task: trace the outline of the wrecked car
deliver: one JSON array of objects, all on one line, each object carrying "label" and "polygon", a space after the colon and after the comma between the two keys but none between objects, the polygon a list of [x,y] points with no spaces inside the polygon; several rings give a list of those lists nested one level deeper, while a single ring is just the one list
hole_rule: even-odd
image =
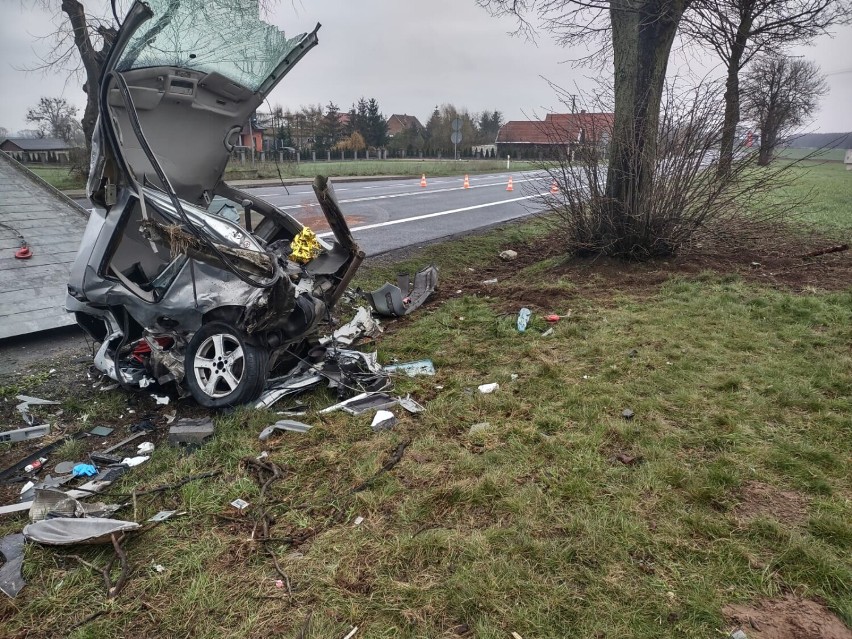
[{"label": "wrecked car", "polygon": [[[216,408],[253,401],[261,394],[272,369],[297,364],[316,343],[315,336],[365,257],[347,227],[329,182],[318,176],[313,187],[333,236],[327,242],[277,207],[225,184],[222,177],[243,125],[286,74],[318,43],[317,30],[291,38],[258,18],[257,0],[137,0],[130,8],[106,60],[99,88],[100,115],[92,144],[92,160],[87,193],[94,207],[70,276],[66,306],[83,329],[100,345],[94,357],[95,368],[124,386],[174,382],[203,406]],[[242,208],[239,221],[219,214],[224,200]]]}]

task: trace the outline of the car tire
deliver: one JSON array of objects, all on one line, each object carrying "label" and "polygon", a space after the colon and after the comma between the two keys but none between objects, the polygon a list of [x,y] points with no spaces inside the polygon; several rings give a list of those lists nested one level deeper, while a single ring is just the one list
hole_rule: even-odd
[{"label": "car tire", "polygon": [[222,408],[250,402],[258,397],[263,390],[267,380],[269,356],[267,351],[248,342],[243,332],[224,322],[211,322],[203,326],[190,340],[185,353],[185,376],[188,388],[196,401],[206,408]]}]

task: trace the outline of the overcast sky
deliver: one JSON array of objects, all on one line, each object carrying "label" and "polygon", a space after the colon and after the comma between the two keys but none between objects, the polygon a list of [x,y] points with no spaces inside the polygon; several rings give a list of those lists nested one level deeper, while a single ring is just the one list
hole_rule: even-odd
[{"label": "overcast sky", "polygon": [[[555,46],[544,35],[536,46],[507,34],[515,26],[510,19],[493,19],[472,0],[282,0],[275,9],[270,20],[290,35],[310,30],[316,22],[321,22],[320,43],[273,92],[269,102],[294,109],[304,104],[335,102],[345,111],[359,96],[376,97],[384,114],[401,113],[415,114],[424,124],[435,105],[449,102],[474,112],[485,109],[502,111],[506,119],[527,119],[551,110],[566,111],[542,76],[570,90],[593,91],[595,84],[588,69],[574,69],[568,62],[578,54]],[[62,96],[80,107],[79,116],[86,101],[77,81],[66,82],[67,74],[44,75],[17,70],[39,63],[37,55],[47,45],[36,38],[51,33],[51,15],[22,5],[19,0],[0,0],[0,84],[3,88],[0,103],[0,126],[12,132],[29,127],[25,121],[26,110],[42,96]],[[835,29],[835,38],[824,37],[791,52],[816,61],[827,75],[831,92],[823,101],[811,131],[852,131],[852,26]],[[715,63],[710,53],[690,54],[692,68],[713,69]],[[679,54],[669,66],[672,73],[686,68],[685,54]],[[102,0],[89,0],[86,4],[100,4]]]}]

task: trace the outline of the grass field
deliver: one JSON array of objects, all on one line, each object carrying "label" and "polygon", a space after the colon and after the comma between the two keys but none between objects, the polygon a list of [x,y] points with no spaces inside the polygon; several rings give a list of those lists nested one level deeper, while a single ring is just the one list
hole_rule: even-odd
[{"label": "grass field", "polygon": [[[319,173],[330,176],[380,176],[384,175],[417,176],[424,174],[428,176],[444,176],[493,172],[506,170],[506,160],[490,160],[374,160],[317,162],[303,161],[297,164],[293,162],[280,163],[277,167],[274,162],[257,163],[253,168],[250,164],[241,165],[237,162],[231,162],[226,172],[225,180],[262,178],[277,178],[279,168],[283,178],[301,177],[313,177]],[[518,171],[534,168],[533,163],[527,162],[512,162],[512,169]]]},{"label": "grass field", "polygon": [[777,191],[776,195],[782,200],[791,200],[803,202],[797,212],[801,219],[827,228],[852,229],[852,171],[847,171],[843,163],[834,163],[811,161],[805,161],[791,166],[791,183]]},{"label": "grass field", "polygon": [[27,168],[44,180],[56,188],[61,190],[80,189],[85,188],[85,181],[80,176],[71,174],[68,167],[44,167],[33,165],[26,165]]},{"label": "grass field", "polygon": [[[852,288],[772,288],[735,274],[705,271],[688,275],[672,263],[646,266],[570,262],[537,250],[550,228],[541,220],[425,248],[405,263],[372,264],[357,276],[365,289],[425,262],[440,265],[442,283],[438,297],[409,318],[390,323],[377,345],[380,361],[432,358],[438,375],[396,380],[396,393],[409,394],[427,407],[421,416],[396,411],[401,422],[389,432],[372,433],[369,416],[320,415],[313,411],[335,401],[327,390],[305,396],[313,429],[305,434],[285,433],[263,444],[257,433],[280,416],[247,409],[217,415],[215,440],[189,455],[161,445],[149,463],[133,469],[104,501],[196,474],[219,470],[219,476],[139,499],[118,516],[142,521],[163,508],[188,512],[127,542],[132,575],[120,597],[107,600],[101,575],[69,554],[100,568],[113,553],[108,549],[26,547],[26,588],[16,600],[0,600],[0,620],[9,636],[130,637],[264,637],[341,638],[356,624],[359,638],[475,637],[484,639],[590,637],[725,637],[734,625],[722,612],[730,604],[750,605],[788,593],[822,602],[849,627],[852,622]],[[88,398],[71,384],[63,397],[64,422],[125,425],[150,411],[155,417],[176,407],[156,408],[148,397],[115,390]],[[802,179],[815,185],[809,216],[836,234],[833,194],[847,176],[820,168]],[[263,491],[250,462],[265,449],[285,473]],[[42,397],[48,376],[41,372],[0,389],[7,401],[21,391]],[[514,315],[523,304],[535,313],[526,333],[517,332]],[[515,248],[522,257],[508,265],[495,258],[503,248]],[[0,519],[0,535],[18,531],[24,520]],[[252,503],[242,515],[227,506],[236,497]],[[494,394],[480,394],[477,385],[498,381]],[[544,313],[571,316],[549,326]],[[180,417],[192,409],[186,401],[175,403]],[[266,521],[270,541],[258,541]],[[398,465],[387,463],[403,447]]]},{"label": "grass field", "polygon": [[809,149],[786,148],[779,152],[780,157],[791,159],[801,159],[806,157],[817,160],[842,162],[845,157],[846,148]]}]

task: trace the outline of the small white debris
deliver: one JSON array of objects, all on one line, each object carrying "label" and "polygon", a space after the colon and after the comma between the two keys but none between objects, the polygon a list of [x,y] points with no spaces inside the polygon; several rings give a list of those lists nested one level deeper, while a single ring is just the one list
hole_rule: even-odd
[{"label": "small white debris", "polygon": [[554,329],[551,327],[542,333],[542,337],[548,337],[554,334]]},{"label": "small white debris", "polygon": [[488,279],[481,282],[484,285],[493,285],[498,283],[498,280],[495,278],[491,278],[493,279]]},{"label": "small white debris", "polygon": [[154,443],[148,441],[140,443],[137,447],[137,453],[141,455],[142,454],[147,454],[152,453],[155,449]]},{"label": "small white debris", "polygon": [[229,503],[231,506],[240,511],[244,510],[251,504],[242,499],[238,498]]},{"label": "small white debris", "polygon": [[151,397],[155,400],[157,405],[168,405],[170,401],[170,400],[169,396],[159,396],[152,394]]},{"label": "small white debris", "polygon": [[54,369],[50,369],[49,372],[50,375],[55,374],[57,371],[57,369],[53,368]]},{"label": "small white debris", "polygon": [[503,250],[499,255],[500,259],[504,261],[511,261],[515,260],[518,256],[517,252],[513,250]]},{"label": "small white debris", "polygon": [[138,383],[140,388],[146,388],[155,382],[154,381],[154,380],[145,376],[140,379]]},{"label": "small white debris", "polygon": [[154,564],[152,567],[154,571],[158,572],[156,573],[161,573],[165,571],[165,567],[162,565],[158,564]]},{"label": "small white debris", "polygon": [[478,388],[479,392],[484,394],[488,394],[492,393],[498,389],[499,389],[499,384],[495,382],[496,383],[490,383],[479,385]]},{"label": "small white debris", "polygon": [[175,421],[176,415],[176,411],[165,415],[166,419],[166,425],[170,424]]},{"label": "small white debris", "polygon": [[361,524],[364,520],[364,517],[360,516],[358,516],[354,521],[354,525],[357,526]]},{"label": "small white debris", "polygon": [[142,455],[129,458],[124,458],[121,463],[121,464],[129,467],[133,467],[141,464],[147,461],[150,457],[146,455]]},{"label": "small white debris", "polygon": [[512,381],[514,381],[518,379],[518,374],[514,373],[513,372],[510,376]]}]

